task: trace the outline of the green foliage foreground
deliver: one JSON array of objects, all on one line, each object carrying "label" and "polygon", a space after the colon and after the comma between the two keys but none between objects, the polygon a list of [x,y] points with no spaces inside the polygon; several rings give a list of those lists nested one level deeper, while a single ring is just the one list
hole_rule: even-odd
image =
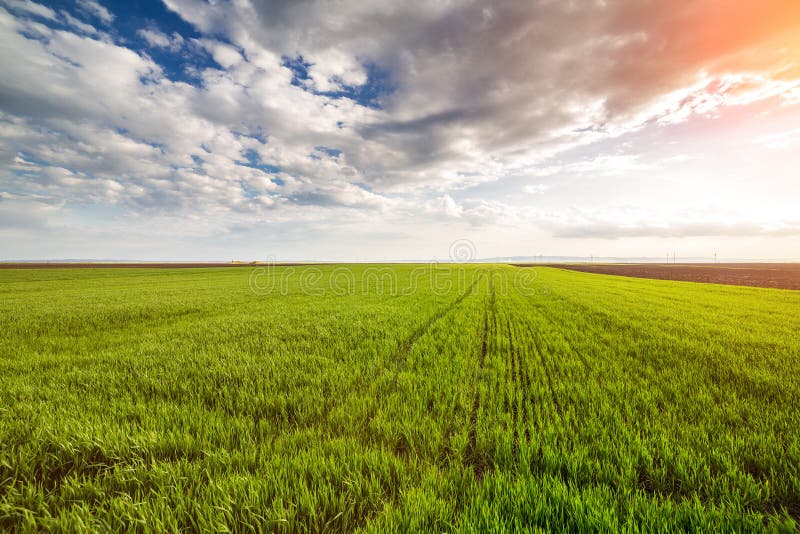
[{"label": "green foliage foreground", "polygon": [[0,271],[0,530],[266,531],[508,531],[796,530],[800,508],[800,292],[620,278],[541,268],[528,271],[522,286],[515,267],[440,265],[419,272],[419,265],[282,268],[277,285],[253,269],[89,269]]}]

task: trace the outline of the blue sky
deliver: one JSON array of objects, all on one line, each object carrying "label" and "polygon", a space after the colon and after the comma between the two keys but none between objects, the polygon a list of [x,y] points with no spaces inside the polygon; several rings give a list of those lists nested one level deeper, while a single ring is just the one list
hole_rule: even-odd
[{"label": "blue sky", "polygon": [[796,178],[800,121],[800,6],[781,0],[738,0],[721,9],[713,0],[694,0],[677,9],[622,0],[589,3],[531,2],[322,2],[166,0],[145,2],[0,0],[0,215],[0,259],[89,258],[164,260],[294,259],[339,260],[446,259],[452,241],[471,239],[480,257],[536,255],[607,256],[714,256],[734,258],[800,258],[800,182]]}]

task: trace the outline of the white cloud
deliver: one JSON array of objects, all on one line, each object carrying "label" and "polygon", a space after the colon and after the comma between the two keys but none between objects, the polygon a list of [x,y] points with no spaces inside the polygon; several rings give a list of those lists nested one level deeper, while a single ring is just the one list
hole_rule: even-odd
[{"label": "white cloud", "polygon": [[150,46],[165,48],[171,45],[169,37],[165,34],[157,30],[147,29],[139,29],[137,32],[138,35],[147,41]]},{"label": "white cloud", "polygon": [[157,48],[164,48],[176,51],[180,49],[184,43],[184,39],[180,34],[174,33],[170,36],[154,28],[145,28],[137,30],[137,34],[147,42],[149,46]]},{"label": "white cloud", "polygon": [[33,15],[54,21],[58,18],[54,10],[41,4],[35,2],[31,0],[4,0],[4,3],[10,8],[15,11],[22,12],[26,14]]},{"label": "white cloud", "polygon": [[449,195],[443,195],[443,196],[433,199],[427,202],[425,208],[427,214],[436,218],[459,218],[462,216],[464,209]]},{"label": "white cloud", "polygon": [[[302,56],[310,65],[305,86],[318,91],[332,91],[367,81],[364,65],[368,62],[387,68],[396,91],[385,99],[387,111],[356,123],[363,147],[350,153],[350,160],[373,186],[386,190],[448,186],[498,179],[497,172],[482,172],[491,161],[502,169],[519,168],[563,150],[635,130],[655,119],[667,124],[685,120],[693,114],[713,114],[719,107],[740,105],[793,91],[795,81],[774,82],[771,77],[785,65],[786,57],[761,53],[757,47],[768,37],[764,29],[743,25],[741,15],[757,8],[753,0],[737,4],[724,15],[726,40],[715,34],[722,46],[702,48],[696,45],[708,39],[705,15],[710,6],[702,0],[684,10],[669,11],[655,5],[646,10],[624,2],[600,2],[573,9],[568,3],[502,4],[494,7],[488,16],[482,6],[467,2],[450,5],[413,2],[403,4],[340,2],[333,11],[328,4],[244,3],[235,8],[186,0],[168,0],[167,5],[203,31],[225,34],[248,53],[265,50],[290,57]],[[798,24],[798,10],[791,10],[773,25],[788,28]],[[751,72],[730,71],[729,58],[739,55]],[[701,52],[690,58],[681,51],[696,48]],[[692,32],[674,31],[681,27],[695,28]]]},{"label": "white cloud", "polygon": [[63,10],[59,13],[68,26],[72,27],[79,32],[90,35],[96,35],[98,32],[96,28],[90,24],[84,22],[74,17],[69,13]]},{"label": "white cloud", "polygon": [[[744,23],[760,3],[746,0],[730,7],[714,30],[705,23],[711,0],[700,0],[680,9],[612,0],[575,6],[566,2],[498,3],[490,9],[473,2],[367,2],[348,0],[336,3],[165,1],[169,7],[205,35],[191,40],[150,25],[136,33],[151,49],[137,52],[71,15],[28,0],[6,0],[0,16],[0,190],[81,205],[111,206],[133,216],[166,217],[168,213],[225,227],[256,220],[266,224],[293,220],[345,226],[356,221],[404,223],[415,218],[482,228],[544,226],[557,234],[616,235],[659,235],[659,220],[629,213],[627,219],[607,220],[583,213],[562,212],[548,219],[492,193],[487,184],[522,178],[546,181],[513,186],[513,194],[539,195],[537,205],[556,195],[559,183],[581,175],[609,184],[620,177],[645,179],[677,162],[666,157],[647,158],[632,150],[600,151],[591,147],[653,128],[670,128],[732,109],[772,100],[795,101],[800,90],[790,67],[799,50],[791,40],[779,54],[763,24]],[[170,79],[152,58],[161,56],[153,48],[171,50],[178,56],[204,50],[215,60],[216,68],[196,68],[196,85]],[[753,232],[736,221],[719,225],[717,219],[684,224],[685,232],[715,227],[726,232]],[[110,25],[115,15],[94,0],[78,0],[83,11]],[[800,26],[800,9],[791,8],[770,25],[788,33]],[[306,79],[300,81],[284,60],[301,58],[308,66]],[[795,138],[765,135],[758,142],[776,147]],[[472,193],[474,187],[485,187],[486,197]],[[702,47],[714,35],[720,44]],[[373,95],[371,103],[353,96]],[[319,94],[341,92],[352,98]],[[792,228],[779,220],[774,228]],[[667,227],[680,227],[668,217]]]},{"label": "white cloud", "polygon": [[759,136],[756,140],[756,142],[774,150],[783,150],[800,143],[800,128],[790,130],[766,135]]},{"label": "white cloud", "polygon": [[540,184],[532,184],[526,185],[522,188],[524,192],[533,195],[540,195],[544,193],[550,189],[550,185],[538,183]]},{"label": "white cloud", "polygon": [[639,155],[632,154],[623,155],[604,155],[585,160],[551,164],[543,166],[533,166],[528,171],[530,175],[541,177],[570,174],[588,174],[596,176],[611,176],[631,172],[642,172],[654,170],[655,165],[641,162]]},{"label": "white cloud", "polygon": [[616,206],[603,209],[586,209],[574,208],[566,212],[558,213],[541,213],[536,215],[539,223],[553,231],[554,236],[571,239],[586,238],[611,240],[634,237],[667,238],[738,236],[742,237],[755,236],[800,236],[800,219],[794,218],[779,219],[775,217],[758,220],[750,217],[744,218],[722,212],[708,211],[701,213],[693,211],[667,213],[650,210],[646,211],[628,206]]},{"label": "white cloud", "polygon": [[238,65],[244,61],[242,54],[238,50],[231,46],[221,42],[212,40],[201,40],[202,44],[209,52],[217,63],[221,65],[225,69],[230,69]]},{"label": "white cloud", "polygon": [[114,15],[96,0],[77,0],[77,3],[82,9],[96,17],[106,24],[110,24],[114,19]]}]

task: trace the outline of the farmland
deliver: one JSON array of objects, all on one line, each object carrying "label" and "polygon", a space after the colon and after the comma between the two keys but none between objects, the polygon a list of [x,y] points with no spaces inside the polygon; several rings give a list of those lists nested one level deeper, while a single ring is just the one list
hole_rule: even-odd
[{"label": "farmland", "polygon": [[800,289],[800,263],[763,263],[759,264],[743,263],[718,264],[714,263],[624,264],[591,264],[561,264],[553,266],[582,272],[667,280],[686,281],[783,289]]},{"label": "farmland", "polygon": [[800,292],[602,276],[551,268],[452,264],[429,266],[302,266],[190,269],[7,269],[0,277],[0,529],[113,530],[437,531],[568,530],[797,530],[800,515]]}]

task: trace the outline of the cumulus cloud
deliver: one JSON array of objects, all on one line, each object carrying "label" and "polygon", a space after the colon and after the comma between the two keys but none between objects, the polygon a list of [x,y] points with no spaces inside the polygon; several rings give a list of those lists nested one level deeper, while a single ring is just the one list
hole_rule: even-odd
[{"label": "cumulus cloud", "polygon": [[[513,176],[547,180],[514,188],[538,196],[558,177],[587,173],[602,179],[654,170],[654,164],[631,152],[575,155],[575,151],[655,125],[669,126],[719,114],[722,110],[770,100],[800,102],[800,4],[790,0],[743,0],[723,5],[714,0],[695,0],[679,4],[613,0],[574,3],[544,0],[492,2],[364,1],[319,2],[164,0],[165,5],[202,35],[190,37],[154,24],[131,33],[131,39],[108,36],[64,10],[57,12],[32,0],[3,0],[0,12],[0,190],[90,204],[112,205],[136,213],[181,213],[236,218],[245,214],[259,221],[340,216],[352,220],[371,216],[452,220],[476,226],[540,223],[562,237],[593,232],[598,236],[642,232],[658,235],[658,227],[643,220],[636,230],[572,213],[573,223],[534,217],[497,199],[473,198],[455,192]],[[96,0],[77,0],[79,11],[111,33],[116,16]],[[156,60],[167,52],[185,58],[194,55],[211,58],[192,63],[181,77]]]},{"label": "cumulus cloud", "polygon": [[96,0],[77,0],[77,4],[86,12],[96,17],[106,24],[111,23],[114,19],[114,15],[105,7]]},{"label": "cumulus cloud", "polygon": [[[167,80],[157,63],[124,47],[58,30],[48,30],[46,42],[22,36],[31,26],[7,15],[0,17],[0,22],[13,31],[4,32],[4,44],[29,58],[31,63],[8,62],[0,89],[4,103],[3,126],[5,158],[13,159],[19,153],[31,153],[40,164],[24,171],[10,164],[4,182],[36,192],[45,192],[73,200],[119,202],[140,209],[154,210],[204,206],[216,210],[261,210],[274,204],[270,197],[280,179],[287,185],[284,198],[300,199],[304,204],[336,200],[343,205],[375,205],[374,196],[341,179],[356,174],[343,158],[310,158],[315,146],[329,145],[337,122],[353,105],[329,105],[289,83],[291,76],[275,57],[259,66],[244,61],[240,53],[226,44],[210,41],[203,43],[229,71],[206,72],[202,88]],[[273,124],[281,135],[264,143],[255,137],[261,124]],[[248,98],[248,87],[260,87],[272,100],[258,101]],[[53,178],[58,169],[79,169],[80,181],[76,176]],[[107,180],[120,184],[123,190],[105,197]],[[308,143],[293,141],[292,137],[303,137],[316,128],[318,136],[311,135]],[[264,170],[262,162],[268,162],[276,171]],[[258,118],[248,125],[242,120],[248,117]],[[97,192],[90,194],[93,179]]]},{"label": "cumulus cloud", "polygon": [[35,2],[31,0],[4,0],[5,4],[14,11],[43,18],[54,21],[58,18],[54,10],[41,4]]},{"label": "cumulus cloud", "polygon": [[179,50],[184,45],[184,39],[179,33],[174,33],[170,36],[154,28],[144,28],[137,30],[137,36],[139,36],[147,42],[149,46],[157,48],[163,48],[175,51]]},{"label": "cumulus cloud", "polygon": [[[509,226],[521,223],[530,215],[529,210],[522,210],[499,201],[490,201],[482,199],[470,198],[458,202],[451,195],[443,195],[430,200],[426,203],[422,212],[427,217],[434,221],[447,221],[452,222],[457,221],[465,223],[471,227],[486,227]],[[414,206],[405,205],[407,210]]]},{"label": "cumulus cloud", "polygon": [[372,184],[385,188],[460,182],[459,176],[492,181],[497,174],[481,172],[489,158],[502,158],[505,165],[523,165],[564,149],[639,128],[648,121],[679,122],[694,114],[711,114],[717,108],[788,93],[797,86],[797,77],[775,81],[792,53],[767,47],[770,40],[798,28],[800,9],[796,3],[778,0],[765,3],[747,0],[722,7],[710,0],[690,2],[681,6],[643,4],[622,0],[576,4],[565,2],[496,2],[490,6],[468,1],[450,4],[341,1],[335,8],[324,2],[282,3],[205,4],[192,0],[167,0],[168,6],[203,31],[224,33],[246,51],[264,51],[291,57],[300,56],[310,63],[308,86],[322,92],[365,82],[364,64],[382,65],[390,74],[393,92],[385,99],[386,110],[357,125],[364,149],[351,152],[350,158]]},{"label": "cumulus cloud", "polygon": [[60,14],[63,19],[68,26],[76,30],[77,32],[92,35],[94,35],[98,33],[97,29],[93,26],[78,19],[67,12],[62,10]]}]

